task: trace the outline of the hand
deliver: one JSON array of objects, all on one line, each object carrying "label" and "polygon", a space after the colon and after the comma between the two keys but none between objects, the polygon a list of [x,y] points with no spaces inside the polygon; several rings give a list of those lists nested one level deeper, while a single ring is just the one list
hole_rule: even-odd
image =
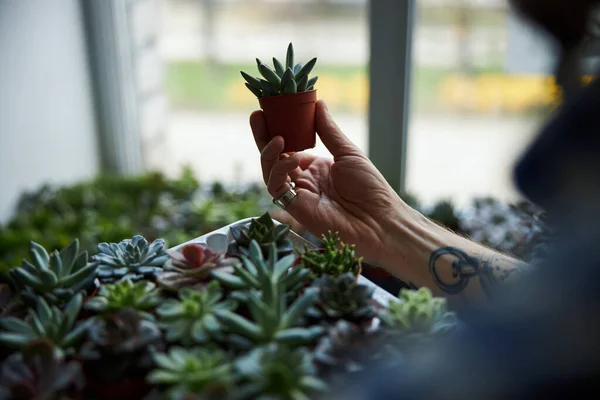
[{"label": "hand", "polygon": [[315,156],[307,153],[281,154],[284,147],[284,139],[278,136],[269,142],[263,111],[256,111],[251,115],[250,120],[256,143],[261,153],[261,161],[264,180],[271,195],[276,199],[291,188],[288,182],[295,181],[297,196],[288,206],[286,211],[312,233],[319,236],[329,231],[338,231],[343,241],[356,244],[357,252],[371,262],[377,263],[385,257],[385,250],[384,242],[387,224],[396,219],[401,209],[407,207],[363,152],[348,139],[333,120],[324,102],[318,100],[316,110],[316,129],[322,141],[333,156],[333,159]]}]

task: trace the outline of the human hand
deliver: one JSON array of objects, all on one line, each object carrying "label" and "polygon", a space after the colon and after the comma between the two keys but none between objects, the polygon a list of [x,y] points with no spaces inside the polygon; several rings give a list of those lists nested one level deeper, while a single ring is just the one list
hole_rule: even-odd
[{"label": "human hand", "polygon": [[261,153],[261,162],[264,180],[271,195],[276,199],[291,188],[289,182],[294,181],[298,196],[287,206],[286,211],[314,235],[320,235],[330,231],[338,231],[343,242],[356,244],[356,251],[370,262],[377,263],[385,258],[386,249],[384,243],[386,235],[386,226],[397,218],[402,209],[408,208],[364,153],[347,138],[334,121],[323,101],[318,101],[316,108],[316,128],[320,138],[332,155],[333,159],[321,157],[306,153],[281,154],[284,147],[284,139],[278,136],[269,142],[263,111],[256,111],[251,115],[250,120],[256,143]]}]

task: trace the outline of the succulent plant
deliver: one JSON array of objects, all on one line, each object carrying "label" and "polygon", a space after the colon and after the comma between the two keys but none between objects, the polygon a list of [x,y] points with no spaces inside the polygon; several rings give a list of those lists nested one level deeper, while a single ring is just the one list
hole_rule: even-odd
[{"label": "succulent plant", "polygon": [[112,284],[107,284],[102,286],[97,296],[87,301],[84,307],[90,310],[101,313],[112,313],[121,311],[125,309],[131,309],[135,310],[147,319],[152,319],[152,316],[147,311],[154,309],[162,300],[159,289],[152,282],[146,281],[141,281],[134,283],[129,280],[123,280]]},{"label": "succulent plant", "polygon": [[86,251],[79,253],[79,241],[76,239],[59,252],[55,250],[49,255],[44,247],[35,242],[31,242],[30,249],[31,262],[23,260],[21,266],[13,268],[10,273],[13,280],[22,289],[21,296],[29,305],[34,305],[37,296],[41,295],[51,304],[61,304],[70,299],[77,293],[91,286],[95,277],[96,266],[88,263],[88,255]]},{"label": "succulent plant", "polygon": [[288,294],[293,295],[307,282],[310,274],[310,270],[299,267],[292,268],[296,257],[293,255],[286,256],[278,260],[275,244],[270,244],[267,259],[263,255],[264,252],[256,241],[252,241],[249,246],[248,252],[248,256],[242,256],[242,263],[237,263],[233,265],[234,270],[233,274],[222,271],[213,272],[213,277],[227,287],[235,291],[232,296],[241,301],[246,301],[249,289],[261,290],[273,282],[283,285],[283,288]]},{"label": "succulent plant", "polygon": [[80,396],[84,385],[84,377],[79,364],[74,361],[66,362],[58,356],[52,343],[46,339],[29,344],[22,352],[22,357],[11,358],[4,362],[0,374],[0,398],[4,398],[16,400],[43,399],[61,399],[68,395]]},{"label": "succulent plant", "polygon": [[95,320],[87,329],[87,337],[79,353],[82,358],[86,375],[100,382],[117,382],[125,378],[131,378],[136,376],[143,376],[153,365],[151,351],[161,351],[165,348],[162,339],[162,333],[156,324],[150,321],[142,319],[134,309],[126,309],[115,314],[108,314]]},{"label": "succulent plant", "polygon": [[166,248],[165,241],[161,239],[156,240],[150,244],[143,236],[137,235],[130,239],[126,239],[118,243],[99,243],[98,248],[99,254],[92,256],[93,264],[98,266],[97,275],[100,280],[104,283],[109,283],[124,279],[129,279],[135,282],[144,279],[154,280],[158,274],[163,270],[163,266],[168,259]]},{"label": "succulent plant", "polygon": [[330,275],[336,277],[346,273],[350,272],[356,276],[360,273],[362,259],[355,256],[355,246],[341,242],[338,233],[329,232],[328,235],[322,235],[323,249],[319,251],[312,251],[306,246],[305,250],[300,256],[302,266],[311,270],[314,278],[326,275]]},{"label": "succulent plant", "polygon": [[319,299],[316,305],[309,310],[310,315],[317,319],[322,319],[333,321],[344,319],[353,322],[363,322],[368,321],[375,317],[376,313],[371,301],[374,290],[372,287],[357,284],[353,273],[347,273],[336,278],[325,275],[315,281],[312,285],[319,289]]},{"label": "succulent plant", "polygon": [[[244,259],[244,263],[255,268],[257,272],[258,280],[249,274],[245,277],[248,281],[257,280],[251,283],[261,288],[246,290],[246,304],[249,310],[252,321],[246,318],[227,310],[219,310],[214,313],[231,335],[230,339],[235,340],[235,345],[248,349],[253,344],[265,344],[273,341],[293,345],[301,345],[310,343],[317,339],[325,330],[321,326],[305,327],[299,327],[298,322],[316,301],[318,296],[318,291],[313,288],[309,288],[288,307],[288,294],[286,290],[286,280],[281,278],[287,272],[292,261],[281,260],[275,264],[275,256],[264,262],[258,243],[252,242],[250,248],[251,257],[256,261],[252,264],[248,259]],[[270,252],[274,254],[274,249]]]},{"label": "succulent plant", "polygon": [[316,370],[312,363],[310,352],[303,348],[292,349],[286,346],[271,343],[263,347],[256,348],[236,363],[237,369],[245,382],[241,384],[234,398],[241,399],[276,399],[289,400],[313,398],[314,395],[323,394],[327,389],[327,385],[316,376]]},{"label": "succulent plant", "polygon": [[256,60],[259,71],[263,78],[258,77],[254,77],[242,71],[241,74],[246,81],[245,86],[257,97],[275,96],[285,94],[291,94],[314,90],[318,77],[309,78],[309,74],[313,69],[317,61],[317,57],[312,59],[304,65],[301,63],[294,64],[294,51],[292,43],[290,43],[287,50],[285,66],[276,58],[273,58],[273,68],[272,68],[257,58]]},{"label": "succulent plant", "polygon": [[362,370],[365,364],[381,357],[381,349],[377,344],[379,337],[377,330],[365,330],[360,326],[345,320],[339,320],[336,324],[330,327],[327,334],[320,339],[314,351],[314,361],[318,366],[322,373],[343,373],[356,372]]},{"label": "succulent plant", "polygon": [[167,393],[167,399],[183,399],[192,394],[203,394],[210,398],[226,398],[234,383],[234,373],[233,366],[226,353],[218,349],[172,347],[168,353],[155,353],[153,357],[157,368],[147,376],[147,381],[152,384],[166,386],[170,388]]},{"label": "succulent plant", "polygon": [[35,341],[46,339],[52,342],[58,350],[70,350],[80,342],[83,337],[88,326],[92,323],[94,319],[89,319],[76,324],[76,319],[81,308],[83,297],[81,293],[74,296],[65,306],[64,311],[55,306],[50,307],[43,297],[39,297],[35,309],[29,309],[28,322],[12,317],[0,317],[0,344],[18,348],[22,348]]},{"label": "succulent plant", "polygon": [[[272,244],[276,244],[278,252],[290,251],[293,250],[291,242],[287,239],[290,229],[289,225],[283,224],[276,225],[268,212],[261,216],[261,217],[254,219],[247,225],[242,225],[231,227],[231,233],[237,246],[237,250],[244,255],[248,255],[248,247],[252,241],[256,241],[260,246],[265,256]],[[230,249],[230,253],[236,254],[234,249]]]},{"label": "succulent plant", "polygon": [[415,339],[427,338],[448,332],[459,325],[455,313],[448,312],[446,299],[442,298],[433,298],[431,291],[427,288],[421,288],[415,291],[403,289],[400,294],[400,300],[390,302],[388,308],[380,311],[379,316],[383,325],[388,331],[404,339],[410,340]]},{"label": "succulent plant", "polygon": [[215,316],[217,312],[222,311],[230,312],[236,308],[237,304],[232,299],[222,300],[223,296],[219,283],[214,280],[201,291],[185,288],[179,291],[179,300],[169,299],[157,308],[160,327],[166,331],[166,339],[170,342],[179,342],[186,346],[195,343],[206,343],[212,338],[220,338],[222,331],[222,326]]},{"label": "succulent plant", "polygon": [[216,271],[220,271],[224,273],[231,273],[233,270],[232,265],[236,260],[231,258],[227,259],[224,254],[218,254],[208,247],[193,243],[182,247],[181,252],[175,251],[167,251],[170,258],[164,266],[164,271],[159,274],[157,280],[158,284],[162,287],[169,290],[176,291],[184,287],[188,287],[201,289],[211,277],[211,274]]}]

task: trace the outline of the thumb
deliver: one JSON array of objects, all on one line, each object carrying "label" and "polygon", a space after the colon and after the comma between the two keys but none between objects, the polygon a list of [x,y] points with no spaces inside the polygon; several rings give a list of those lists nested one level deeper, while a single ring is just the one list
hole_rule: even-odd
[{"label": "thumb", "polygon": [[326,104],[322,99],[316,102],[316,130],[323,143],[336,160],[342,156],[355,155],[361,155],[362,151],[349,139],[345,135],[338,126],[329,112]]}]

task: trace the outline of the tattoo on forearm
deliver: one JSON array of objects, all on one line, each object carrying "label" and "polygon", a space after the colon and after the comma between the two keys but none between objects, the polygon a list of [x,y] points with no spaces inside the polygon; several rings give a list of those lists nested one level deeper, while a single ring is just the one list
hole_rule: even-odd
[{"label": "tattoo on forearm", "polygon": [[[512,275],[522,270],[521,265],[517,264],[512,265],[511,268],[503,268],[499,266],[500,261],[505,262],[510,262],[494,256],[487,260],[470,256],[466,252],[454,247],[445,247],[437,250],[432,253],[429,262],[429,268],[435,283],[440,289],[449,294],[454,295],[461,293],[467,286],[469,282],[472,278],[478,277],[481,285],[484,291],[488,297],[493,296],[493,289]],[[455,258],[450,265],[452,277],[454,278],[452,282],[447,282],[441,277],[440,268],[444,268],[442,263],[438,262],[443,256],[451,256]]]}]

